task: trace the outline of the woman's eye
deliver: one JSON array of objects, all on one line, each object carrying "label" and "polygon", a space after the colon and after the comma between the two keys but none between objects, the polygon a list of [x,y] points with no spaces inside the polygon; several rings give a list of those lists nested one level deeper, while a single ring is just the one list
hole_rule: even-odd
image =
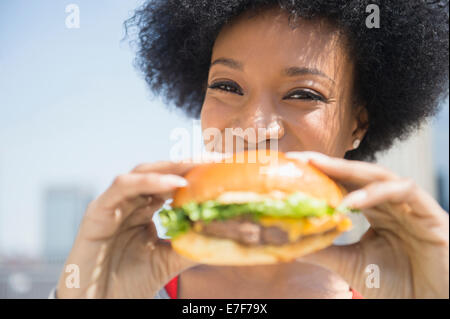
[{"label": "woman's eye", "polygon": [[[312,90],[308,89],[301,89],[294,92],[284,99],[293,99],[306,100],[321,101],[325,102],[328,100],[320,94]],[[232,82],[219,82],[217,83],[213,83],[207,87],[211,89],[215,89],[230,93],[234,93],[239,95],[243,95],[239,87]]]},{"label": "woman's eye", "polygon": [[234,84],[231,82],[220,82],[218,83],[214,83],[208,86],[208,88],[213,89],[221,90],[226,92],[235,93],[239,95],[242,95],[239,88]]},{"label": "woman's eye", "polygon": [[325,98],[320,94],[314,91],[307,89],[303,89],[295,91],[286,97],[285,99],[295,99],[306,100],[321,101],[326,102],[326,98]]}]

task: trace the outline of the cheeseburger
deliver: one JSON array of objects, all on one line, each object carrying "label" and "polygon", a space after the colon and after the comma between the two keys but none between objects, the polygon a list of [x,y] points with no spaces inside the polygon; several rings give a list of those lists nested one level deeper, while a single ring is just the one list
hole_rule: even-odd
[{"label": "cheeseburger", "polygon": [[170,209],[162,209],[159,214],[162,224],[166,229],[166,235],[171,237],[172,247],[177,253],[200,263],[219,265],[248,265],[267,264],[291,261],[301,256],[328,247],[338,235],[351,228],[351,222],[344,211],[336,209],[344,194],[344,189],[312,165],[286,157],[280,152],[265,153],[264,162],[261,155],[257,150],[234,154],[231,158],[223,159],[219,162],[202,164],[192,169],[184,176],[189,183],[175,192]]}]

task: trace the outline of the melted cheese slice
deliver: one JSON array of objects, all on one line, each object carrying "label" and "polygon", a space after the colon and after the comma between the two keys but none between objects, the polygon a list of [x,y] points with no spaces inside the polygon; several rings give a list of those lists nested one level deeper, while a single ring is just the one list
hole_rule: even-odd
[{"label": "melted cheese slice", "polygon": [[317,234],[319,234],[335,228],[339,231],[344,231],[350,229],[352,225],[351,221],[348,217],[337,214],[331,216],[315,217],[301,218],[299,219],[289,218],[262,217],[258,220],[261,225],[266,227],[275,226],[285,231],[288,235],[290,241],[293,242],[297,240],[302,236]]}]

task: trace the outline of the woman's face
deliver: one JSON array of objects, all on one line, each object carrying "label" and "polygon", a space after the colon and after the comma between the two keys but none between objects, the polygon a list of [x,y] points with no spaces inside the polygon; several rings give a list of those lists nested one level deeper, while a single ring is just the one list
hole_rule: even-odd
[{"label": "woman's face", "polygon": [[[277,9],[271,9],[255,16],[245,13],[222,29],[214,44],[205,97],[201,113],[202,130],[212,128],[221,133],[222,138],[214,138],[213,134],[203,137],[208,151],[230,151],[231,143],[244,145],[244,149],[253,149],[267,146],[273,148],[277,147],[279,151],[318,151],[332,156],[343,157],[346,151],[352,150],[353,141],[357,138],[361,140],[365,132],[361,127],[367,119],[364,108],[353,105],[353,66],[338,32],[326,22],[299,20],[295,28],[289,27],[287,14]],[[230,133],[235,136],[234,142],[225,134]]]}]

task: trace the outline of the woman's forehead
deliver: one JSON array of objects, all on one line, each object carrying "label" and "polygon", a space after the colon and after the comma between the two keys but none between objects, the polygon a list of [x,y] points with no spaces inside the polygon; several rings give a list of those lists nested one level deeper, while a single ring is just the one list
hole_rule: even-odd
[{"label": "woman's forehead", "polygon": [[245,71],[249,71],[254,67],[259,68],[262,63],[266,67],[279,69],[288,65],[292,65],[317,69],[321,69],[334,77],[338,66],[342,68],[346,59],[346,53],[341,40],[340,32],[329,23],[323,20],[311,20],[297,19],[294,27],[289,22],[289,15],[283,11],[271,9],[260,13],[252,15],[245,13],[229,23],[221,30],[214,44],[211,61],[225,57],[231,58],[240,62]]}]

